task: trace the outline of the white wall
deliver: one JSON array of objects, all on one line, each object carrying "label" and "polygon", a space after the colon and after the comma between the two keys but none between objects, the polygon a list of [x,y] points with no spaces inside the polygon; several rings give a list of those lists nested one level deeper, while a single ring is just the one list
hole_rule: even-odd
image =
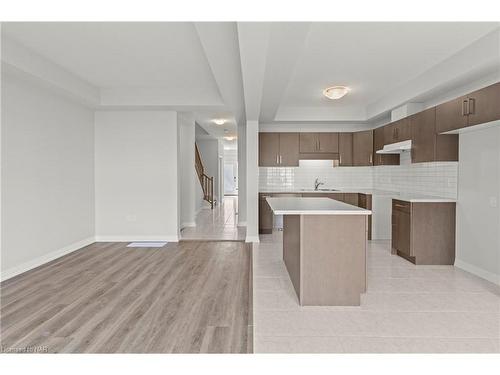
[{"label": "white wall", "polygon": [[92,111],[33,83],[30,79],[2,74],[2,248],[1,265],[2,280],[32,268],[92,242],[94,234],[94,128]]},{"label": "white wall", "polygon": [[247,121],[246,132],[246,173],[247,177],[246,182],[246,216],[247,220],[246,229],[246,242],[259,242],[258,225],[258,202],[259,178],[258,155],[258,149],[259,145],[258,140],[258,136],[259,126],[258,121]]},{"label": "white wall", "polygon": [[96,232],[97,240],[119,241],[146,240],[161,240],[174,241],[178,240],[178,222],[179,218],[178,187],[177,113],[169,111],[98,111],[95,115],[95,174],[96,196]]},{"label": "white wall", "polygon": [[246,225],[246,182],[246,124],[238,123],[238,137],[237,141],[238,157],[238,225],[242,226]]},{"label": "white wall", "polygon": [[500,283],[500,144],[500,125],[491,128],[460,134],[459,139],[459,152],[460,158],[458,174],[457,235],[457,249],[455,265],[496,283]]},{"label": "white wall", "polygon": [[179,191],[180,219],[180,228],[191,226],[195,226],[196,200],[196,188],[195,183],[199,184],[197,180],[195,168],[195,122],[193,114],[187,113],[178,113],[179,149],[179,160],[180,187]]}]

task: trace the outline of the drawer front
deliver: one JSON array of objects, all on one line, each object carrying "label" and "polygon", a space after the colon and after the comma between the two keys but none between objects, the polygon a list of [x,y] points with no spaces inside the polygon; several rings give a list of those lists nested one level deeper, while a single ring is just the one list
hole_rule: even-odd
[{"label": "drawer front", "polygon": [[408,213],[410,213],[411,205],[411,203],[409,202],[393,199],[392,202],[392,209],[393,211],[396,210]]}]

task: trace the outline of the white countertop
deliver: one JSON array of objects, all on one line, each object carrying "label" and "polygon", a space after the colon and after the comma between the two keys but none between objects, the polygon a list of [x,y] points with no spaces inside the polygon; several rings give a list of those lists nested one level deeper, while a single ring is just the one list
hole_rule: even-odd
[{"label": "white countertop", "polygon": [[281,193],[309,194],[310,193],[324,194],[339,193],[357,193],[373,195],[383,196],[408,202],[430,202],[428,203],[437,202],[456,202],[456,199],[435,196],[420,194],[389,191],[374,189],[339,188],[334,191],[316,190],[297,189],[293,190],[272,190],[260,191],[260,193],[276,194]]},{"label": "white countertop", "polygon": [[277,215],[371,215],[371,211],[328,198],[278,197],[274,198],[270,197],[266,199],[274,214]]}]

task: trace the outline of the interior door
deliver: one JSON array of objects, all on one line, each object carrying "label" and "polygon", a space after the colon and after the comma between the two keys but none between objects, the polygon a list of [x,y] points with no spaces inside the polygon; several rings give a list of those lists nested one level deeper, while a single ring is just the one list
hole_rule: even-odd
[{"label": "interior door", "polygon": [[224,163],[224,194],[229,195],[236,195],[237,193],[237,178],[236,174],[237,166],[235,169],[235,163]]}]

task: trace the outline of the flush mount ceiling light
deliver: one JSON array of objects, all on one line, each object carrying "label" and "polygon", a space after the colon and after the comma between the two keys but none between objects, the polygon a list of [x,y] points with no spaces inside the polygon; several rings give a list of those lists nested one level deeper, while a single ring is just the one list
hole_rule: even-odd
[{"label": "flush mount ceiling light", "polygon": [[224,119],[214,119],[213,122],[217,125],[224,125],[225,121]]},{"label": "flush mount ceiling light", "polygon": [[340,99],[341,98],[347,94],[350,90],[348,87],[342,86],[333,86],[327,88],[323,90],[323,95],[329,99],[334,100]]},{"label": "flush mount ceiling light", "polygon": [[224,139],[230,141],[234,140],[235,139],[237,138],[233,136],[225,136]]}]

